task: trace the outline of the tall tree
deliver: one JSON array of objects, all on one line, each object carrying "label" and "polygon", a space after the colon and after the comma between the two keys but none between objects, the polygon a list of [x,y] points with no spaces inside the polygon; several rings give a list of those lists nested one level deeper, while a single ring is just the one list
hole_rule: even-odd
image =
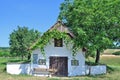
[{"label": "tall tree", "polygon": [[10,50],[11,54],[14,54],[15,52],[16,56],[21,56],[22,57],[22,61],[24,56],[28,56],[28,59],[30,59],[30,52],[29,48],[39,37],[40,39],[40,32],[36,30],[31,29],[30,31],[27,27],[22,27],[18,26],[18,29],[13,31],[10,35],[10,42],[9,40]]},{"label": "tall tree", "polygon": [[63,21],[69,28],[70,26],[71,31],[73,31],[76,37],[75,40],[75,44],[74,44],[76,48],[80,48],[85,47],[89,50],[87,51],[90,55],[93,51],[96,51],[96,58],[95,63],[99,63],[100,53],[100,52],[109,47],[113,45],[113,43],[117,41],[119,44],[120,40],[120,7],[120,0],[85,0],[65,0],[61,5],[60,10],[61,10],[59,15],[59,19]]}]

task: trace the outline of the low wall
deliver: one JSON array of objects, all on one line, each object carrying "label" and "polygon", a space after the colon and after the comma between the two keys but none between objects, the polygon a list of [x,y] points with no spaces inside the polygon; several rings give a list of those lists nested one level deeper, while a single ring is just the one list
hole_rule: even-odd
[{"label": "low wall", "polygon": [[[6,70],[7,68],[7,73],[12,74],[17,74],[15,75],[22,74],[31,74],[32,72],[31,71],[31,67],[29,66],[32,66],[28,63],[26,64],[12,63],[7,63]],[[86,65],[86,67],[85,71],[86,75],[90,74],[91,75],[101,74],[105,74],[106,72],[106,65],[103,65],[91,66]]]},{"label": "low wall", "polygon": [[22,74],[30,74],[30,64],[29,63],[25,64],[13,63],[7,63],[6,70],[7,68],[7,73],[12,74],[17,74],[15,75]]},{"label": "low wall", "polygon": [[105,74],[106,72],[106,65],[102,65],[90,66],[86,65],[86,74],[94,75],[99,74]]}]

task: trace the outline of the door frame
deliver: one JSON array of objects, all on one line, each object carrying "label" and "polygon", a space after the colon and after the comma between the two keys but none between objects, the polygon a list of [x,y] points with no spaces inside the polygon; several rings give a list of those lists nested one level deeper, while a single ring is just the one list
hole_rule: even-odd
[{"label": "door frame", "polygon": [[[66,60],[65,63],[66,70],[65,71],[66,74],[62,76],[68,76],[68,57],[66,56],[50,56],[49,59],[49,70],[51,67],[51,58],[56,58],[57,59],[64,58]],[[60,75],[56,75],[54,76],[58,76]]]}]

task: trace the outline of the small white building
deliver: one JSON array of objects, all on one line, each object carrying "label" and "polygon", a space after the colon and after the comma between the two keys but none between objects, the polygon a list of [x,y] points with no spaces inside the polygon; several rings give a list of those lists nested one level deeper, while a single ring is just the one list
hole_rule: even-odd
[{"label": "small white building", "polygon": [[[32,62],[31,66],[34,72],[34,70],[35,68],[40,69],[40,68],[43,69],[47,69],[56,70],[51,74],[54,76],[70,76],[85,75],[85,61],[84,52],[81,50],[78,51],[76,56],[72,56],[72,49],[67,48],[65,44],[63,39],[53,39],[50,41],[50,45],[49,42],[44,49],[45,51],[45,56],[43,56],[40,50],[41,49],[37,49],[32,52]],[[59,20],[51,29],[48,30],[52,30],[55,29],[60,31],[65,32],[72,37],[73,37],[73,34],[69,31],[67,27],[63,25]],[[33,74],[37,75],[41,75],[36,73],[33,72]]]},{"label": "small white building", "polygon": [[[44,56],[39,48],[33,50],[31,56],[31,63],[26,64],[22,64],[8,63],[7,66],[7,73],[14,74],[25,74],[37,76],[73,76],[86,75],[91,74],[89,75],[102,74],[106,73],[106,67],[105,65],[101,66],[89,66],[85,65],[85,52],[81,49],[76,52],[77,53],[76,56],[73,56],[72,53],[72,45],[71,43],[67,45],[63,42],[66,42],[62,39],[51,39],[49,43],[44,47],[45,54]],[[53,30],[55,29],[61,32],[65,32],[72,38],[70,39],[74,38],[73,32],[72,34],[67,27],[59,21],[48,30]],[[67,46],[69,45],[69,47]]]}]

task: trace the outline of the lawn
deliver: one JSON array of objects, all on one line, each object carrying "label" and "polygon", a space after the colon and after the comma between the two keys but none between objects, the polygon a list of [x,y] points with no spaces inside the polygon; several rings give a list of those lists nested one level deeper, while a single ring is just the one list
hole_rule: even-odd
[{"label": "lawn", "polygon": [[20,60],[19,58],[9,58],[3,57],[5,58],[1,57],[0,60],[0,80],[119,80],[120,78],[120,56],[101,56],[101,58],[100,62],[103,64],[109,65],[108,66],[108,70],[107,74],[103,75],[89,76],[84,76],[70,77],[50,77],[52,78],[46,77],[37,77],[26,75],[11,75],[6,73],[6,71],[5,67],[7,62],[12,61],[12,62],[15,61],[16,61],[16,62]]},{"label": "lawn", "polygon": [[100,64],[101,63],[102,63],[106,64],[110,66],[120,66],[120,56],[113,56],[115,55],[111,56],[113,55],[109,56],[110,55],[106,56],[101,56]]}]

